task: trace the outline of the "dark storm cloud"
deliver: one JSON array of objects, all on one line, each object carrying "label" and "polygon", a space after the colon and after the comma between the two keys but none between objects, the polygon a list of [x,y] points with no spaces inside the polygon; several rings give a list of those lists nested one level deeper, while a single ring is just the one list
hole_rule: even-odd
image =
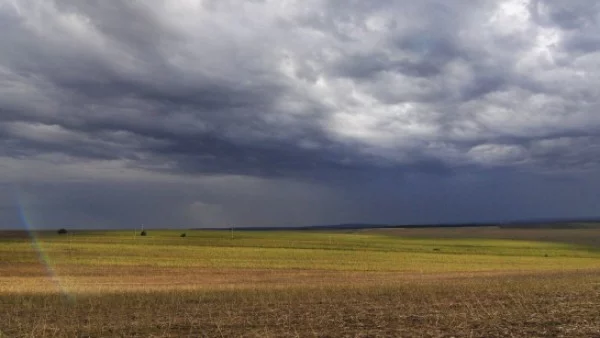
[{"label": "dark storm cloud", "polygon": [[[51,27],[56,16],[77,22],[84,27],[59,27],[53,32],[33,32],[27,24],[28,17],[18,13],[6,14],[12,27],[3,34],[3,43],[19,42],[20,46],[3,55],[7,73],[6,86],[18,90],[23,100],[7,98],[3,108],[3,121],[17,123],[29,123],[34,129],[42,124],[69,133],[76,133],[90,139],[88,143],[96,143],[96,148],[65,140],[27,139],[27,135],[7,134],[13,138],[4,141],[27,152],[59,151],[79,157],[132,157],[131,153],[103,145],[99,132],[129,132],[138,145],[132,150],[148,153],[147,157],[169,155],[176,161],[182,158],[181,169],[194,171],[190,164],[197,163],[196,171],[248,172],[256,169],[245,165],[265,167],[270,164],[277,169],[278,163],[287,163],[297,158],[307,157],[308,150],[301,149],[297,143],[306,138],[311,142],[330,143],[320,130],[311,126],[322,108],[320,104],[291,91],[290,85],[279,79],[275,73],[261,64],[264,60],[250,61],[249,68],[244,67],[245,58],[257,57],[240,50],[239,56],[215,55],[208,62],[223,68],[223,73],[209,67],[193,70],[182,68],[168,62],[171,44],[185,43],[186,37],[172,34],[144,4],[107,3],[97,6],[87,2],[60,3],[56,6],[39,4],[40,8],[26,9],[41,15],[41,23]],[[88,30],[89,38],[102,40],[109,46],[101,46],[95,51],[73,42],[67,28]],[[301,105],[303,118],[288,117],[282,112],[283,119],[277,116],[280,112],[276,101],[282,96]],[[52,104],[31,107],[27,99],[41,93]],[[197,50],[189,51],[191,58],[202,57],[204,45],[196,45]],[[288,130],[282,130],[266,119],[283,120]],[[225,43],[223,53],[239,48],[233,43]],[[159,139],[161,146],[141,142],[146,138]],[[314,152],[309,156],[318,161],[326,158]],[[115,49],[114,55],[103,55],[110,46]],[[49,42],[42,39],[45,33],[49,35]],[[208,159],[203,166],[201,158]]]},{"label": "dark storm cloud", "polygon": [[[10,144],[13,153],[60,152],[83,158],[147,158],[171,162],[170,169],[185,171],[296,175],[311,167],[342,167],[358,163],[396,163],[405,167],[428,161],[449,161],[424,151],[442,143],[456,151],[456,161],[481,163],[481,159],[472,159],[476,145],[488,150],[487,160],[493,160],[492,148],[520,146],[531,162],[536,162],[526,143],[558,133],[562,127],[577,129],[583,135],[595,133],[599,122],[592,114],[598,102],[586,88],[558,88],[551,84],[563,77],[568,81],[583,72],[589,85],[595,84],[591,62],[563,69],[551,63],[597,51],[597,5],[580,2],[570,5],[550,1],[464,4],[363,2],[324,2],[305,7],[282,9],[271,3],[247,3],[236,10],[229,3],[173,2],[167,3],[63,1],[24,4],[4,2],[1,13],[5,29],[1,35],[3,83],[2,120],[13,125],[3,129],[3,144]],[[50,128],[77,135],[86,142],[33,137],[37,129]],[[102,133],[128,132],[130,143],[122,148],[102,140]],[[524,144],[497,144],[501,140],[516,134],[532,135]],[[467,147],[459,142],[465,131],[473,144]],[[513,114],[517,120],[530,116],[536,118],[510,125]]]},{"label": "dark storm cloud", "polygon": [[[88,179],[161,181],[166,179],[227,175],[325,183],[340,191],[372,182],[374,176],[406,186],[406,195],[419,190],[404,179],[416,174],[447,179],[481,171],[498,178],[499,171],[544,174],[593,172],[599,168],[600,98],[600,6],[594,1],[434,1],[245,1],[0,1],[0,181]],[[182,205],[190,199],[165,206],[170,214]],[[216,212],[211,203],[200,200],[199,206]]]}]

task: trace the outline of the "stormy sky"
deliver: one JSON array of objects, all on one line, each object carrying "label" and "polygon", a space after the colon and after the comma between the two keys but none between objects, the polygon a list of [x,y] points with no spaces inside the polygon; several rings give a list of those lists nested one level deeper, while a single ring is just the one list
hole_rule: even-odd
[{"label": "stormy sky", "polygon": [[341,0],[174,0],[170,1],[0,0],[0,228],[30,227],[127,228],[138,226],[174,228],[248,226],[279,226],[367,222],[400,224],[413,223],[500,221],[545,217],[600,217],[600,4],[594,0],[367,1]]}]

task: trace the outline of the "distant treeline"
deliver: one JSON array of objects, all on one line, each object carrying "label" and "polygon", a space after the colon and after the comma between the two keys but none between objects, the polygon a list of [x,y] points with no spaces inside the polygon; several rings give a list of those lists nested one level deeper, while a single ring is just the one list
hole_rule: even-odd
[{"label": "distant treeline", "polygon": [[255,226],[228,228],[196,228],[191,230],[222,230],[265,231],[280,230],[284,231],[297,230],[349,230],[376,229],[413,228],[453,228],[476,227],[524,228],[545,228],[560,229],[591,228],[600,227],[600,219],[596,219],[590,220],[587,219],[583,220],[551,220],[543,221],[539,220],[525,221],[519,221],[500,223],[459,223],[437,224],[405,224],[401,225],[379,224],[368,224],[360,223],[324,225],[278,227]]}]

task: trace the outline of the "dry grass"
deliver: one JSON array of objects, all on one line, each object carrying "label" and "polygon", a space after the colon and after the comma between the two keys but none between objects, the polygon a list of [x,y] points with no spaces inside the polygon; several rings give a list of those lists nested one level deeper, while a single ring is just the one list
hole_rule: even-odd
[{"label": "dry grass", "polygon": [[[133,267],[114,266],[110,267],[87,267],[75,266],[62,268],[58,276],[50,276],[45,266],[38,264],[20,264],[10,268],[0,268],[0,294],[40,294],[65,292],[71,294],[100,294],[109,292],[121,292],[191,290],[212,291],[219,290],[268,289],[306,286],[333,287],[347,285],[360,286],[392,285],[419,282],[450,283],[454,280],[469,278],[528,276],[533,273],[521,270],[508,270],[436,272],[425,273],[386,271],[348,271],[326,270],[284,269],[229,269]],[[552,276],[557,271],[538,271],[537,276]],[[575,274],[584,271],[572,269]],[[590,272],[599,270],[586,270]]]},{"label": "dry grass", "polygon": [[99,295],[79,294],[74,302],[52,294],[0,296],[0,311],[3,315],[0,330],[8,337],[112,337],[116,336],[139,337],[364,337],[511,337],[596,337],[600,335],[600,274],[591,272],[579,273],[466,278],[456,277],[451,279],[434,277],[424,280],[410,280],[399,283],[377,283],[373,285],[356,285],[351,277],[342,285],[289,286],[283,289],[260,288],[239,290],[203,291],[198,290],[156,291],[124,291]]}]

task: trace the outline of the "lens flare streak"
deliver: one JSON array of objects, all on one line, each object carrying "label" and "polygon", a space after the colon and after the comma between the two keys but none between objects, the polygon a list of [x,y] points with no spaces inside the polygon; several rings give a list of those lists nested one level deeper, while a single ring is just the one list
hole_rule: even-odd
[{"label": "lens flare streak", "polygon": [[34,226],[29,216],[28,215],[26,206],[21,193],[17,192],[17,204],[20,222],[27,232],[31,240],[31,244],[37,256],[39,261],[44,267],[48,276],[48,278],[56,287],[59,292],[68,300],[72,302],[75,301],[74,295],[70,293],[64,282],[56,271],[55,265],[52,260],[42,242],[39,238]]}]

